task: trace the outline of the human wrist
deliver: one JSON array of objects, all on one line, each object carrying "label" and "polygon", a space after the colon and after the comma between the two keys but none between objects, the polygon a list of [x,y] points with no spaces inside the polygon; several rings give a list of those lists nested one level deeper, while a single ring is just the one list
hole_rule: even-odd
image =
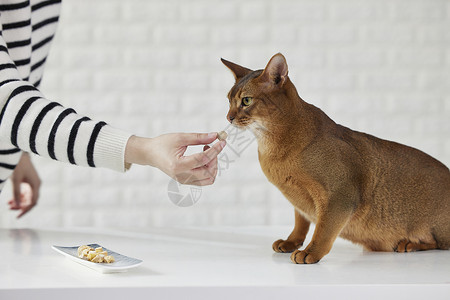
[{"label": "human wrist", "polygon": [[128,164],[150,165],[154,166],[153,162],[151,153],[153,138],[145,138],[132,135],[129,139],[126,146],[125,153],[125,163]]},{"label": "human wrist", "polygon": [[136,164],[135,163],[139,164],[139,158],[138,160],[139,152],[139,146],[138,148],[139,142],[139,137],[133,135],[128,139],[127,144],[125,150],[125,156],[124,160],[126,165]]}]

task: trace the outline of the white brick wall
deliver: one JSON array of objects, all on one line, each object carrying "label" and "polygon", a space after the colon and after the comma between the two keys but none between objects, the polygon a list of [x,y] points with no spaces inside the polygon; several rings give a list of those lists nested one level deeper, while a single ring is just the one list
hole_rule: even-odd
[{"label": "white brick wall", "polygon": [[[275,52],[284,52],[289,64],[290,76],[304,99],[320,107],[336,121],[357,130],[405,143],[426,151],[450,167],[450,2],[446,0],[325,0],[259,1],[155,0],[64,0],[60,26],[47,64],[42,90],[49,98],[73,107],[78,111],[140,135],[152,136],[175,131],[218,131],[226,127],[227,100],[226,95],[233,82],[232,74],[218,60],[223,57],[255,69],[263,67]],[[214,186],[203,188],[201,200],[190,208],[175,207],[167,195],[168,178],[158,170],[137,166],[125,175],[103,170],[75,167],[36,157],[34,159],[43,182],[40,204],[22,220],[15,220],[15,214],[8,211],[5,204],[10,196],[9,186],[1,196],[0,226],[62,226],[145,227],[149,226],[291,224],[294,216],[290,205],[264,177],[257,162],[256,145],[252,144],[238,156],[227,147],[228,163],[222,158],[222,170]]]}]

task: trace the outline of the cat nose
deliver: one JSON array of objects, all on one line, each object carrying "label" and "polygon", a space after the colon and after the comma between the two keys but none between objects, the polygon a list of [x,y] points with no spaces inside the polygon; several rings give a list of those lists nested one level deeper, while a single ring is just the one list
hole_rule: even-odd
[{"label": "cat nose", "polygon": [[228,116],[228,120],[231,124],[235,118],[235,116]]}]

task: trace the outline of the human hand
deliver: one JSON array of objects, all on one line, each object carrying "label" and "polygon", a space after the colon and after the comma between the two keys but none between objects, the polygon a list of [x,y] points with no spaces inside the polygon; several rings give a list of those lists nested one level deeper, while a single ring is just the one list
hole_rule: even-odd
[{"label": "human hand", "polygon": [[[128,141],[125,154],[125,159],[126,163],[135,163],[143,165],[150,165],[158,168],[171,177],[183,184],[196,185],[200,186],[213,184],[217,174],[217,156],[226,145],[226,141],[221,141],[210,147],[206,145],[214,141],[217,137],[217,133],[203,134],[205,133],[173,133],[163,135],[153,138],[145,138],[133,136]],[[203,152],[194,154],[187,156],[183,156],[189,145],[204,145]]]},{"label": "human hand", "polygon": [[21,217],[36,205],[39,197],[39,191],[41,183],[39,176],[34,167],[29,156],[29,154],[24,152],[11,177],[13,189],[13,198],[8,203],[11,210],[19,210],[21,211],[17,218]]}]

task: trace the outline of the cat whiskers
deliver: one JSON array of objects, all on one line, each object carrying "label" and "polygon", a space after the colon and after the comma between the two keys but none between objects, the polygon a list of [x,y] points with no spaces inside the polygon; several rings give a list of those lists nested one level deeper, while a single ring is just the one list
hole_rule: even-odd
[{"label": "cat whiskers", "polygon": [[264,136],[264,134],[268,131],[267,127],[261,122],[259,121],[255,121],[248,125],[249,130],[258,138],[260,138]]},{"label": "cat whiskers", "polygon": [[242,127],[250,125],[250,118],[246,117],[241,117],[243,118],[239,118],[239,126],[243,126]]}]

